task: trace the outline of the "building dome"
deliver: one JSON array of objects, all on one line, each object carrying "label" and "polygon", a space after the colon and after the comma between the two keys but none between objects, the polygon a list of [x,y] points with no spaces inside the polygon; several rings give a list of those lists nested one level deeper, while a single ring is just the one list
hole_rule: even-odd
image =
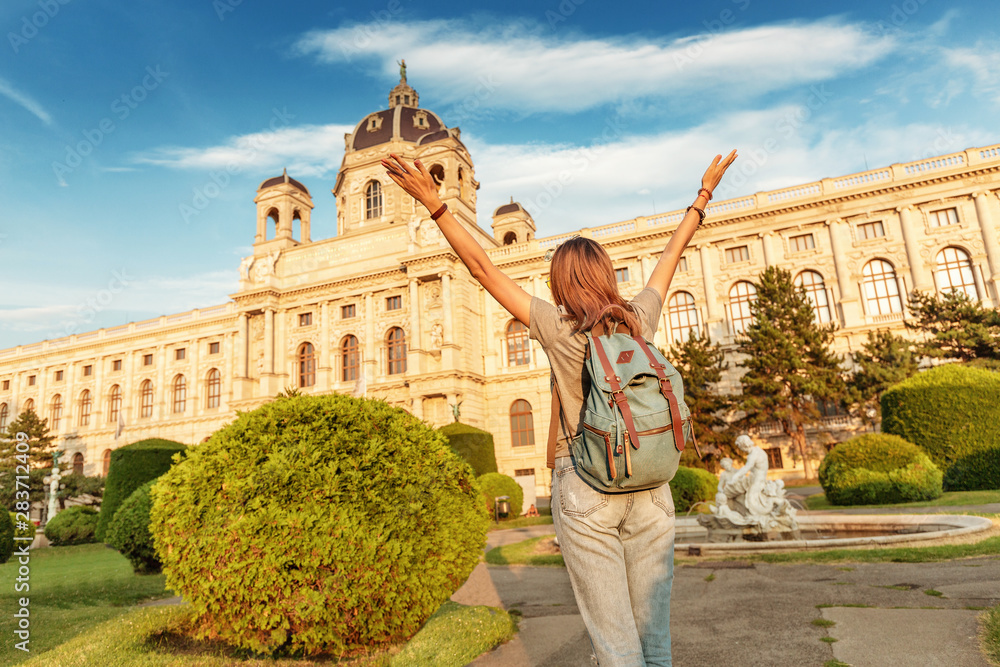
[{"label": "building dome", "polygon": [[494,218],[511,213],[522,212],[527,212],[519,202],[514,202],[512,197],[510,203],[504,204],[500,206],[494,211],[493,216]]},{"label": "building dome", "polygon": [[389,96],[389,108],[369,114],[358,123],[353,132],[346,136],[345,152],[349,153],[374,147],[394,141],[402,141],[423,145],[450,137],[458,138],[460,132],[456,129],[449,129],[436,113],[419,107],[419,94],[407,84],[405,78],[401,78],[400,83],[391,90]]},{"label": "building dome", "polygon": [[287,170],[283,170],[283,175],[267,179],[261,183],[257,190],[259,192],[265,189],[286,183],[299,190],[309,196],[311,196],[307,188],[300,182],[295,179],[288,176]]}]

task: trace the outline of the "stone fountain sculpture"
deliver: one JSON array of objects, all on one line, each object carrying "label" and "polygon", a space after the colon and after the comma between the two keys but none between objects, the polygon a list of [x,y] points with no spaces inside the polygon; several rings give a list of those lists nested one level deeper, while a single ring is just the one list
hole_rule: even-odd
[{"label": "stone fountain sculpture", "polygon": [[768,461],[766,452],[755,444],[748,435],[741,435],[736,440],[736,446],[747,455],[744,467],[734,469],[732,459],[726,458],[721,461],[722,469],[712,514],[698,516],[699,523],[708,529],[710,542],[739,541],[745,539],[751,541],[767,541],[769,533],[780,533],[782,539],[798,539],[798,525],[795,518],[795,510],[786,497],[783,480],[767,480]]}]

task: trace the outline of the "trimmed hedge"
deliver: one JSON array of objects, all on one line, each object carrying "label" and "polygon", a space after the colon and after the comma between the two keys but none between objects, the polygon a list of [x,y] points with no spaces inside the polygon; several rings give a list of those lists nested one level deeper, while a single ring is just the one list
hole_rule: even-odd
[{"label": "trimmed hedge", "polygon": [[53,546],[64,546],[96,542],[95,533],[98,521],[98,512],[91,506],[74,506],[60,511],[46,523],[44,530],[45,535]]},{"label": "trimmed hedge", "polygon": [[876,433],[858,436],[836,446],[825,457],[819,469],[819,480],[830,503],[838,505],[884,504],[932,500],[942,495],[942,472],[920,448],[894,435]]},{"label": "trimmed hedge", "polygon": [[957,490],[1000,489],[1000,446],[994,446],[976,451],[956,459],[944,474],[944,487],[950,490]]},{"label": "trimmed hedge", "polygon": [[14,537],[31,537],[33,541],[37,531],[37,528],[33,521],[29,521],[26,528],[22,530],[17,528],[17,524],[18,520],[15,512],[10,512],[9,515],[14,527]]},{"label": "trimmed hedge", "polygon": [[282,397],[238,417],[193,449],[152,486],[151,531],[169,588],[191,602],[198,639],[218,639],[254,652],[313,655],[322,651],[338,655],[408,640],[461,585],[479,561],[489,522],[471,468],[449,448],[443,436],[400,408],[391,407],[383,401],[331,394]]},{"label": "trimmed hedge", "polygon": [[495,455],[495,450],[493,437],[490,433],[468,425],[457,422],[452,423],[438,429],[447,438],[449,446],[467,462],[471,465],[477,476],[498,471]]},{"label": "trimmed hedge", "polygon": [[509,496],[510,510],[509,518],[521,516],[523,503],[523,489],[512,477],[496,472],[480,475],[478,482],[488,512],[492,517],[494,512],[494,499],[499,496]]},{"label": "trimmed hedge", "polygon": [[14,542],[15,528],[13,518],[9,512],[5,511],[0,511],[0,564],[5,563],[10,559],[14,549]]},{"label": "trimmed hedge", "polygon": [[705,469],[680,466],[670,484],[670,488],[676,512],[687,512],[698,502],[713,500],[717,491],[719,480],[717,476]]},{"label": "trimmed hedge", "polygon": [[[923,449],[945,473],[956,463],[984,450],[994,450],[1000,446],[1000,373],[959,364],[948,364],[922,372],[888,389],[882,396],[882,432],[899,436]],[[974,470],[966,468],[960,473],[949,477],[948,491],[999,488],[995,476],[987,472],[978,476]]]},{"label": "trimmed hedge", "polygon": [[100,509],[100,518],[96,534],[97,541],[104,541],[109,526],[120,505],[140,486],[159,477],[172,467],[174,454],[184,452],[187,448],[185,444],[165,439],[153,438],[135,442],[112,451],[110,465]]},{"label": "trimmed hedge", "polygon": [[107,532],[107,544],[118,551],[128,559],[132,565],[134,572],[141,574],[160,573],[162,565],[157,554],[149,528],[152,503],[150,489],[156,480],[152,480],[139,487],[123,502],[115,514]]}]

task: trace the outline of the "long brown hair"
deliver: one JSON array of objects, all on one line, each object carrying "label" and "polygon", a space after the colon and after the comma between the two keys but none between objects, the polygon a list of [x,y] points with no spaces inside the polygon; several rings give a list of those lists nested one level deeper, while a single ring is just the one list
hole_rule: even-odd
[{"label": "long brown hair", "polygon": [[551,290],[556,304],[564,307],[568,317],[577,323],[576,332],[590,331],[600,320],[608,331],[613,331],[611,322],[624,322],[632,335],[641,335],[640,325],[637,316],[619,293],[611,259],[602,246],[589,238],[575,237],[560,245],[552,255],[550,272]]}]

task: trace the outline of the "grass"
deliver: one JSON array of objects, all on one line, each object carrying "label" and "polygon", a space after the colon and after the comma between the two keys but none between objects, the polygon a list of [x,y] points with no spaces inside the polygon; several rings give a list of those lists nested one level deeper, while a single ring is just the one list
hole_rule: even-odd
[{"label": "grass", "polygon": [[846,506],[834,505],[827,501],[825,494],[817,494],[806,498],[806,505],[808,510],[820,510],[854,508],[888,508],[911,507],[940,507],[1000,503],[1000,490],[986,490],[982,491],[967,491],[945,492],[940,498],[930,501],[893,504],[860,505]]},{"label": "grass", "polygon": [[705,577],[703,581],[710,582],[714,581],[716,577],[714,573],[711,573]]},{"label": "grass", "polygon": [[908,563],[935,562],[963,558],[1000,555],[1000,536],[995,536],[973,543],[930,546],[868,549],[845,549],[805,552],[760,554],[747,554],[739,556],[738,560],[746,560],[770,563],[795,563],[806,562],[821,563],[844,562],[865,563],[898,562]]},{"label": "grass", "polygon": [[995,664],[1000,664],[1000,605],[990,609],[980,616],[980,644],[984,654]]},{"label": "grass", "polygon": [[834,659],[835,660],[829,660],[824,663],[824,667],[851,667],[851,665],[842,662]]},{"label": "grass", "polygon": [[511,565],[515,564],[541,566],[564,566],[564,561],[561,555],[553,554],[535,554],[536,546],[542,539],[551,539],[551,536],[541,536],[516,543],[494,548],[486,553],[485,558],[488,565]]},{"label": "grass", "polygon": [[822,618],[818,618],[811,621],[812,625],[819,627],[828,628],[836,625],[836,622],[834,621]]},{"label": "grass", "polygon": [[935,590],[936,589],[928,589],[923,591],[927,596],[942,597],[944,596],[943,592]]},{"label": "grass", "polygon": [[539,525],[545,525],[552,524],[553,520],[551,514],[547,515],[543,514],[537,517],[518,517],[514,519],[504,520],[498,523],[494,522],[489,526],[489,531],[504,530]]},{"label": "grass", "polygon": [[820,638],[820,641],[828,643],[834,643],[838,641],[835,637],[825,636]]},{"label": "grass", "polygon": [[[99,543],[39,549],[30,551],[29,592],[15,592],[18,563],[16,559],[0,566],[0,607],[6,610],[18,609],[17,600],[21,597],[30,597],[31,654],[15,649],[12,641],[4,641],[0,647],[0,664],[12,665],[20,663],[33,655],[53,648],[100,623],[118,617],[128,611],[128,606],[147,599],[169,596],[163,575],[135,575],[127,560],[117,552]],[[0,614],[0,635],[11,637],[16,624],[12,614]]]}]

